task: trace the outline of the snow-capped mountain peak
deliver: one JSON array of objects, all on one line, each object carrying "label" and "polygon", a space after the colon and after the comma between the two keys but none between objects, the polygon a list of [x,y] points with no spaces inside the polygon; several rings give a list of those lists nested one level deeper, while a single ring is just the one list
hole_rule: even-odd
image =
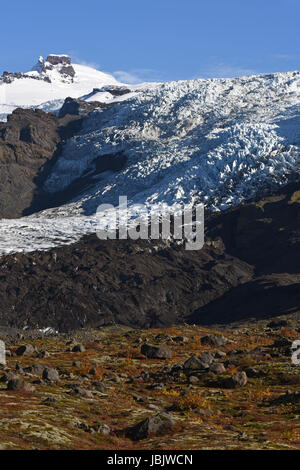
[{"label": "snow-capped mountain peak", "polygon": [[[51,54],[47,56],[46,60],[41,56],[40,56],[36,65],[32,68],[32,72],[37,72],[40,79],[47,79],[51,82],[57,80],[62,81],[68,83],[72,83],[76,74],[75,70],[71,63],[71,56],[64,54],[56,55],[58,54]],[[30,72],[26,74],[31,77],[32,75]]]},{"label": "snow-capped mountain peak", "polygon": [[91,92],[95,88],[100,88],[110,85],[119,85],[119,82],[111,75],[100,71],[88,66],[79,64],[73,64],[70,56],[66,54],[49,54],[46,59],[40,56],[35,66],[33,66],[31,71],[23,73],[20,72],[16,73],[4,72],[0,79],[0,120],[2,120],[17,107],[27,108],[28,107],[38,107],[47,111],[55,111],[61,107],[65,98],[69,97],[78,98]]}]

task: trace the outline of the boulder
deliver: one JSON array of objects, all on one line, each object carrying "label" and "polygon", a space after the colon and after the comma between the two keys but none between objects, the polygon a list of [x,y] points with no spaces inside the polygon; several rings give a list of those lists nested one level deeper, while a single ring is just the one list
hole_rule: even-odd
[{"label": "boulder", "polygon": [[209,370],[210,371],[216,374],[222,374],[227,371],[226,370],[226,369],[222,363],[214,362],[210,365]]},{"label": "boulder", "polygon": [[172,340],[176,342],[187,343],[189,342],[189,339],[187,337],[183,336],[175,336],[177,337],[172,337]]},{"label": "boulder", "polygon": [[17,377],[15,377],[8,381],[7,388],[7,390],[14,391],[20,391],[29,393],[34,391],[35,389],[35,387],[29,383],[28,383],[21,379]]},{"label": "boulder", "polygon": [[93,395],[91,391],[87,390],[80,386],[77,386],[73,388],[73,389],[70,393],[73,395],[85,398],[93,398]]},{"label": "boulder", "polygon": [[208,369],[212,363],[213,363],[214,359],[213,355],[209,352],[207,351],[202,352],[199,357],[192,355],[183,365],[183,369],[186,370],[199,370]]},{"label": "boulder", "polygon": [[201,338],[201,344],[215,347],[221,347],[227,344],[229,342],[228,341],[224,336],[220,335],[213,334],[209,334]]},{"label": "boulder", "polygon": [[246,385],[248,380],[247,377],[246,373],[243,371],[239,371],[241,372],[237,372],[231,377],[225,381],[225,386],[228,388],[238,388],[242,387]]},{"label": "boulder", "polygon": [[215,354],[215,358],[222,358],[226,356],[226,353],[223,351],[217,351]]},{"label": "boulder", "polygon": [[142,421],[138,423],[134,426],[128,429],[126,433],[127,437],[128,437],[134,440],[139,440],[147,438],[151,436],[162,435],[169,431],[174,425],[174,421],[170,415],[164,413],[160,413],[153,416],[151,416]]},{"label": "boulder", "polygon": [[26,344],[19,347],[16,352],[17,356],[29,355],[33,355],[36,351],[36,348],[30,344]]},{"label": "boulder", "polygon": [[44,380],[46,380],[50,382],[57,382],[59,379],[59,374],[57,370],[53,368],[48,367],[44,369],[43,372],[42,376]]},{"label": "boulder", "polygon": [[36,363],[38,364],[33,364],[33,365],[24,369],[24,372],[29,373],[35,375],[42,376],[45,368],[45,366],[41,364]]},{"label": "boulder", "polygon": [[85,352],[86,349],[85,348],[82,344],[77,344],[72,348],[72,352]]},{"label": "boulder", "polygon": [[156,359],[168,359],[172,358],[172,354],[170,350],[164,345],[159,345],[159,346],[147,344],[143,344],[141,348],[141,353],[147,357],[147,358]]},{"label": "boulder", "polygon": [[15,374],[12,372],[9,372],[5,373],[2,377],[1,375],[0,382],[3,383],[8,382],[13,379],[17,378],[16,374]]},{"label": "boulder", "polygon": [[198,357],[198,358],[202,365],[202,368],[205,369],[209,368],[212,363],[214,362],[214,356],[208,351],[203,351]]}]

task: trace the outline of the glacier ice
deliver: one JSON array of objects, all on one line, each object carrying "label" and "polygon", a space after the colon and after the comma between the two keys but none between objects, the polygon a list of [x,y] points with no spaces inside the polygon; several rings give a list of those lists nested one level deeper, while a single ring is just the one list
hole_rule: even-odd
[{"label": "glacier ice", "polygon": [[300,168],[300,71],[230,79],[216,79],[173,82],[146,86],[123,102],[106,109],[92,111],[80,134],[67,142],[62,153],[45,185],[45,189],[50,192],[64,189],[73,181],[94,168],[96,158],[122,151],[128,159],[125,166],[120,172],[105,172],[96,176],[91,187],[63,206],[46,210],[33,216],[12,221],[4,220],[0,221],[0,251],[4,253],[26,250],[44,249],[78,240],[83,234],[95,232],[96,224],[94,214],[99,204],[106,203],[117,204],[120,195],[126,195],[131,204],[150,204],[164,202],[168,204],[202,202],[214,210],[224,210],[298,177]]}]

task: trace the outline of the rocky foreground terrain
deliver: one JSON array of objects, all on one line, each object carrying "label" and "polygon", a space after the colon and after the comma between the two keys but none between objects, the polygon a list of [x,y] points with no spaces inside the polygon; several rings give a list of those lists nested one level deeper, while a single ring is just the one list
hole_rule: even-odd
[{"label": "rocky foreground terrain", "polygon": [[7,344],[7,366],[0,366],[0,445],[2,449],[151,449],[159,450],[176,449],[300,449],[300,382],[299,367],[291,362],[291,342],[300,336],[300,330],[295,323],[282,317],[276,321],[244,324],[241,328],[227,327],[220,331],[192,326],[184,326],[165,329],[136,330],[119,326],[86,331],[72,335],[47,335],[36,332],[18,333],[14,331],[1,332],[1,337]]}]

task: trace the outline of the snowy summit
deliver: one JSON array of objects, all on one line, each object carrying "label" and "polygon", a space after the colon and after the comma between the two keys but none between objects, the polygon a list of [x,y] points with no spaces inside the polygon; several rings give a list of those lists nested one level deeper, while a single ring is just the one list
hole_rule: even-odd
[{"label": "snowy summit", "polygon": [[118,84],[117,80],[111,75],[104,73],[86,65],[72,64],[70,56],[63,54],[58,55],[54,54],[49,54],[45,60],[41,55],[36,65],[29,72],[23,73],[14,73],[4,72],[0,80],[0,120],[3,119],[17,107],[39,107],[48,111],[59,109],[66,97],[71,96],[77,98],[90,92],[95,88],[100,88],[107,85],[114,85]]}]

